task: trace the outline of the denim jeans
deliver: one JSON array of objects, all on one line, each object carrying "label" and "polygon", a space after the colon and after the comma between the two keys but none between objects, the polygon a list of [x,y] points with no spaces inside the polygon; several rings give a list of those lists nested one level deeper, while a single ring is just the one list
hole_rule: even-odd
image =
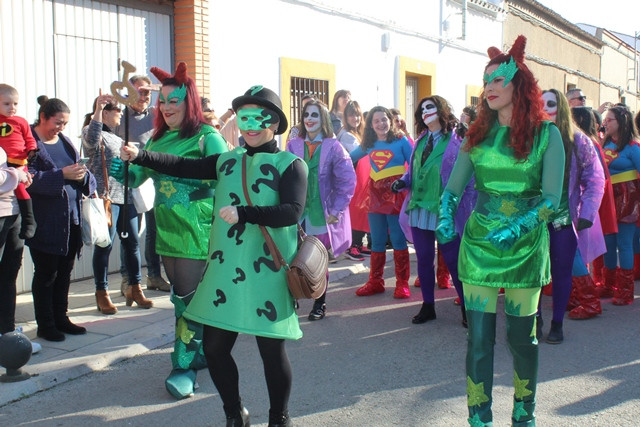
[{"label": "denim jeans", "polygon": [[[145,245],[145,252],[144,254],[147,265],[147,272],[149,277],[157,277],[161,276],[160,257],[156,252],[155,248],[156,242],[156,225],[154,212],[153,208],[149,211],[144,213],[146,226]],[[123,248],[121,248],[121,265],[120,272],[123,277],[128,276],[128,274],[125,262],[125,252]]]},{"label": "denim jeans", "polygon": [[113,223],[110,229],[110,233],[112,240],[112,244],[105,248],[94,246],[93,261],[94,278],[97,290],[103,290],[108,288],[108,280],[107,282],[109,257],[111,252],[116,234],[117,233],[125,252],[125,263],[127,267],[129,282],[131,284],[137,284],[141,282],[141,262],[138,232],[138,221],[137,212],[133,204],[129,204],[127,210],[126,232],[128,233],[127,238],[121,238],[122,228],[122,222],[121,218],[123,205],[117,204],[111,204]]},{"label": "denim jeans", "polygon": [[21,266],[24,243],[18,236],[21,225],[21,219],[20,215],[13,215],[0,218],[0,335],[15,330],[16,291],[16,280]]}]

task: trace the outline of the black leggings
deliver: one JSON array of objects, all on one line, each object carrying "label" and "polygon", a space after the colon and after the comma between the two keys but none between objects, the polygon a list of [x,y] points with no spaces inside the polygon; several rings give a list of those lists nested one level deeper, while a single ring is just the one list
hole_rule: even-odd
[{"label": "black leggings", "polygon": [[178,296],[183,297],[187,296],[195,291],[199,283],[203,273],[207,261],[187,258],[180,258],[167,256],[163,255],[162,258],[166,273],[173,288],[173,292]]},{"label": "black leggings", "polygon": [[[208,365],[210,375],[222,399],[225,413],[229,415],[237,414],[241,407],[241,400],[239,390],[239,376],[236,364],[231,353],[239,333],[204,325],[203,346]],[[257,345],[263,362],[264,370],[270,401],[270,413],[277,414],[286,413],[291,389],[292,376],[290,363],[286,353],[284,340],[256,336]]]}]

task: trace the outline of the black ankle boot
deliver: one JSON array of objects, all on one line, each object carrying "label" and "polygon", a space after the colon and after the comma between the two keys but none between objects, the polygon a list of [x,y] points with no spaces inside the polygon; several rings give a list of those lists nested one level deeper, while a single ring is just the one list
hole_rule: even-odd
[{"label": "black ankle boot", "polygon": [[226,427],[250,427],[250,415],[248,411],[245,407],[242,407],[239,414],[233,415],[231,416],[227,415]]},{"label": "black ankle boot", "polygon": [[436,320],[436,315],[433,303],[423,303],[421,308],[418,314],[412,318],[412,323],[417,324],[421,324],[426,322],[430,320]]},{"label": "black ankle boot", "polygon": [[539,341],[542,339],[543,335],[543,320],[541,316],[537,314],[536,319],[536,337],[538,340]]},{"label": "black ankle boot", "polygon": [[556,322],[552,320],[550,330],[545,342],[552,344],[560,344],[563,340],[563,322]]},{"label": "black ankle boot", "polygon": [[318,300],[316,300],[311,311],[308,316],[309,321],[313,321],[320,320],[324,318],[326,314],[326,304],[323,303]]},{"label": "black ankle boot", "polygon": [[61,332],[54,326],[42,327],[39,326],[37,330],[37,336],[44,339],[48,341],[56,342],[60,342],[65,340],[65,335]]},{"label": "black ankle boot", "polygon": [[56,328],[61,332],[73,335],[79,335],[86,334],[87,330],[83,327],[75,324],[71,322],[69,318],[65,316],[64,318],[56,319],[55,324]]},{"label": "black ankle boot", "polygon": [[293,423],[289,416],[288,412],[286,410],[284,413],[274,414],[270,410],[269,415],[269,422],[268,427],[293,427]]}]

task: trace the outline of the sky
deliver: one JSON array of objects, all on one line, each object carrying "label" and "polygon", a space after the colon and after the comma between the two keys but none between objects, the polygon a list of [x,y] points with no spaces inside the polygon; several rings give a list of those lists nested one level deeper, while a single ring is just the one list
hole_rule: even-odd
[{"label": "sky", "polygon": [[640,31],[640,20],[638,17],[637,9],[638,5],[637,0],[536,0],[546,7],[553,10],[567,20],[575,24],[583,23],[633,36],[636,32]]}]

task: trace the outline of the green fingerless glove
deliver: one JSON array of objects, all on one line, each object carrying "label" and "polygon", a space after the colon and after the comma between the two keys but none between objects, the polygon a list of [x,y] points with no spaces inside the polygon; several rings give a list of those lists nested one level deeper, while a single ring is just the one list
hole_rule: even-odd
[{"label": "green fingerless glove", "polygon": [[503,226],[490,232],[485,238],[497,248],[504,251],[510,249],[521,237],[535,229],[541,224],[548,222],[550,217],[555,211],[553,204],[548,199],[541,199],[532,209],[521,215],[516,216]]},{"label": "green fingerless glove", "polygon": [[119,183],[124,184],[124,170],[125,172],[124,162],[119,158],[117,157],[112,159],[111,166],[110,165],[109,175],[116,179]]},{"label": "green fingerless glove", "polygon": [[444,190],[440,200],[437,226],[435,231],[438,243],[443,244],[449,243],[455,240],[458,236],[455,227],[455,222],[454,218],[459,204],[459,197],[447,190]]}]

